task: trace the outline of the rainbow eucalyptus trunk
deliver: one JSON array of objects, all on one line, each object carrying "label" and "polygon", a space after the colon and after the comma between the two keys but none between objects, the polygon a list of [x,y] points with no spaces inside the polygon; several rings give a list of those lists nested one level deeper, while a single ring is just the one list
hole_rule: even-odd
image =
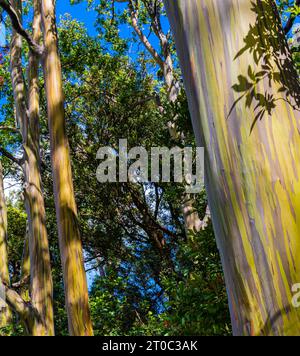
[{"label": "rainbow eucalyptus trunk", "polygon": [[83,253],[78,223],[77,211],[74,194],[70,157],[69,146],[65,126],[64,98],[62,86],[62,79],[61,64],[58,52],[55,7],[53,0],[42,0],[42,15],[45,51],[43,65],[46,91],[51,148],[52,168],[54,183],[54,190],[59,236],[62,265],[63,269],[66,303],[66,307],[68,316],[69,330],[70,334],[74,336],[88,336],[93,334],[88,302],[88,293],[86,277],[83,260]]},{"label": "rainbow eucalyptus trunk", "polygon": [[[7,239],[7,210],[4,193],[3,174],[3,169],[0,161],[0,282],[8,286],[10,282],[8,264]],[[6,326],[10,322],[11,318],[11,314],[10,310],[7,305],[5,308],[3,305],[3,301],[0,301],[0,328]]]},{"label": "rainbow eucalyptus trunk", "polygon": [[300,281],[299,253],[300,249],[300,145],[299,81],[291,60],[274,0],[166,0],[167,11],[171,22],[181,63],[196,136],[199,144],[206,148],[206,182],[215,233],[220,251],[226,280],[234,335],[299,335],[300,310],[292,306],[292,286]]},{"label": "rainbow eucalyptus trunk", "polygon": [[[39,65],[39,57],[31,51],[29,53],[28,76],[28,116],[27,135],[25,139],[25,145],[26,155],[28,159],[28,180],[29,184],[26,191],[28,201],[30,206],[29,227],[29,247],[31,284],[31,300],[44,321],[44,327],[37,334],[54,335],[53,306],[53,291],[51,267],[47,230],[46,229],[46,217],[45,206],[41,176],[39,142],[40,138],[39,127],[39,75],[38,71]],[[42,37],[41,28],[41,14],[39,0],[33,0],[34,9],[33,30],[33,38],[36,43],[40,42]]]},{"label": "rainbow eucalyptus trunk", "polygon": [[[29,55],[28,78],[28,103],[27,100],[25,86],[23,77],[21,57],[22,53],[22,38],[13,30],[11,45],[11,73],[16,109],[17,121],[20,127],[22,135],[24,154],[24,161],[23,168],[25,179],[26,210],[28,215],[29,231],[30,278],[30,291],[31,303],[38,317],[33,317],[30,327],[30,333],[34,336],[54,336],[53,309],[53,290],[48,241],[46,226],[45,208],[41,180],[39,148],[39,134],[38,130],[39,112],[38,75],[38,66],[39,60],[31,51]],[[41,18],[38,1],[34,1],[33,37],[38,42],[41,37]],[[20,0],[16,0],[11,3],[21,19],[22,13],[22,6]]]}]

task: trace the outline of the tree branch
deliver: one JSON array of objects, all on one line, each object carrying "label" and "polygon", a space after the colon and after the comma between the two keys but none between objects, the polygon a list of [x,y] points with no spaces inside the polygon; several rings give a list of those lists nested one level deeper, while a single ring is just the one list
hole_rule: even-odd
[{"label": "tree branch", "polygon": [[20,315],[23,320],[28,320],[31,318],[32,314],[32,309],[30,305],[31,304],[26,303],[17,292],[5,285],[5,291],[6,301],[9,306],[19,315]]},{"label": "tree branch", "polygon": [[[137,34],[143,44],[148,51],[154,59],[161,69],[163,69],[164,63],[163,59],[162,59],[158,53],[151,44],[143,32],[138,25],[138,21],[137,14],[134,8],[134,6],[132,0],[129,0],[128,3],[129,10],[133,28]],[[127,0],[115,0],[118,2],[127,2]]]},{"label": "tree branch", "polygon": [[[295,21],[297,16],[295,14],[291,14],[284,28],[284,30],[285,34],[289,34],[288,33],[291,29]],[[300,6],[300,0],[295,0],[295,4],[296,6]]]},{"label": "tree branch", "polygon": [[2,147],[0,145],[0,153],[7,158],[13,162],[19,165],[20,166],[22,165],[23,161],[22,159],[17,158],[14,156],[8,151]]},{"label": "tree branch", "polygon": [[17,13],[12,6],[9,0],[0,0],[0,6],[6,11],[10,18],[12,23],[12,25],[16,32],[24,38],[27,42],[31,50],[36,54],[40,56],[43,52],[43,48],[34,41],[28,32],[24,29]]},{"label": "tree branch", "polygon": [[10,131],[14,133],[20,133],[19,129],[15,128],[16,127],[4,126],[0,126],[0,130]]},{"label": "tree branch", "polygon": [[23,287],[29,283],[30,281],[30,276],[26,275],[28,276],[26,276],[20,280],[20,281],[13,284],[12,285],[13,288],[15,289],[19,289]]}]

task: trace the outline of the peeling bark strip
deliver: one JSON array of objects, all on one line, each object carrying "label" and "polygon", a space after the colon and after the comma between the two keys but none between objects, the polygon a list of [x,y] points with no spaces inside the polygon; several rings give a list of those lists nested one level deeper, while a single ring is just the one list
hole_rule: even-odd
[{"label": "peeling bark strip", "polygon": [[300,241],[300,114],[297,109],[299,102],[299,82],[291,62],[275,3],[270,0],[164,0],[175,36],[178,51],[182,67],[195,131],[198,143],[206,147],[206,180],[215,233],[222,258],[230,304],[233,329],[235,335],[300,335],[300,310],[293,308],[291,290],[293,284],[300,282],[300,267],[299,263]]},{"label": "peeling bark strip", "polygon": [[52,168],[54,183],[54,191],[58,225],[60,246],[64,280],[66,303],[66,307],[68,315],[69,331],[72,336],[88,336],[93,334],[88,303],[88,293],[86,277],[83,262],[83,254],[78,224],[77,210],[75,201],[72,176],[69,147],[65,126],[64,99],[62,84],[62,78],[60,58],[58,54],[56,20],[55,17],[55,6],[53,0],[42,0],[42,17],[45,51],[43,63],[46,91],[51,148],[52,164]]}]

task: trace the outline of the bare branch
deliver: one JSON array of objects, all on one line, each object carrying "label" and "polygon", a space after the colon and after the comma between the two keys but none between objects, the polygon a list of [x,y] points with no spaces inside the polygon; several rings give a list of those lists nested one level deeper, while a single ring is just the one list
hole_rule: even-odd
[{"label": "bare branch", "polygon": [[[137,34],[143,44],[148,51],[156,62],[160,67],[162,70],[164,66],[164,62],[163,60],[158,53],[151,44],[141,29],[138,24],[138,18],[137,13],[134,8],[134,6],[132,0],[129,0],[128,3],[129,10],[133,28],[134,30]],[[127,0],[126,1],[120,0],[115,0],[118,2],[127,2]]]},{"label": "bare branch", "polygon": [[8,151],[2,147],[0,145],[0,153],[7,158],[13,162],[20,166],[22,165],[23,161],[22,159],[17,158],[14,156]]},{"label": "bare branch", "polygon": [[31,50],[35,53],[40,56],[43,52],[43,48],[34,41],[28,32],[24,29],[17,13],[14,9],[9,0],[0,0],[0,6],[6,11],[10,18],[12,23],[12,25],[16,32],[24,38],[27,42]]}]

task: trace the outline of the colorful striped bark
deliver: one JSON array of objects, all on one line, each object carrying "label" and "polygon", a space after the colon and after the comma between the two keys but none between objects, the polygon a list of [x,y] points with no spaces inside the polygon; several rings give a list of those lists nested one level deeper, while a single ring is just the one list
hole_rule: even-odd
[{"label": "colorful striped bark", "polygon": [[[28,73],[28,122],[26,130],[26,134],[24,146],[28,163],[28,186],[26,190],[27,199],[29,206],[29,245],[30,265],[31,285],[30,291],[32,304],[37,310],[43,321],[44,326],[42,328],[36,321],[32,334],[54,336],[53,303],[53,288],[51,266],[47,231],[46,226],[46,217],[45,206],[41,176],[39,144],[40,144],[39,121],[39,68],[40,58],[30,50],[29,54]],[[33,0],[34,13],[33,24],[33,38],[36,43],[40,43],[42,35],[41,30],[41,13],[39,0]]]},{"label": "colorful striped bark", "polygon": [[58,227],[61,257],[63,271],[67,314],[68,314],[69,331],[72,336],[89,336],[93,334],[88,302],[88,293],[86,276],[84,268],[82,247],[78,223],[77,210],[74,193],[68,139],[66,134],[64,104],[64,98],[62,84],[62,79],[61,64],[58,52],[56,23],[55,12],[55,0],[42,0],[42,17],[44,41],[45,50],[43,63],[47,102],[51,149],[52,168],[54,183],[54,192]]},{"label": "colorful striped bark", "polygon": [[[39,122],[38,68],[39,59],[31,51],[29,56],[28,77],[28,88],[29,94],[27,103],[27,96],[22,69],[22,37],[13,29],[11,44],[11,73],[17,120],[21,130],[25,160],[23,166],[25,182],[25,193],[26,211],[28,216],[29,236],[30,268],[30,294],[32,307],[35,309],[37,316],[32,315],[32,319],[29,332],[34,336],[50,336],[54,335],[53,311],[53,290],[48,241],[46,226],[45,208],[42,187],[40,167],[38,122]],[[34,7],[33,36],[38,42],[41,37],[41,18],[38,1],[34,0]],[[22,21],[22,4],[20,0],[13,0],[12,5]]]},{"label": "colorful striped bark", "polygon": [[[38,59],[34,54],[30,52],[29,64],[29,93],[28,104],[22,69],[22,37],[13,29],[11,44],[11,74],[16,110],[17,121],[21,130],[25,160],[23,166],[25,181],[26,210],[28,215],[29,235],[30,267],[30,294],[32,307],[35,309],[37,316],[32,315],[29,332],[34,336],[54,336],[53,309],[52,297],[53,292],[49,250],[46,226],[45,208],[42,188],[40,168],[38,123],[39,119],[38,76]],[[41,37],[40,30],[40,11],[36,1],[34,8],[33,35],[37,41]],[[13,0],[12,5],[21,20],[22,18],[22,4],[20,0]]]},{"label": "colorful striped bark", "polygon": [[293,67],[274,0],[165,0],[180,59],[195,132],[198,144],[206,148],[206,184],[215,232],[222,259],[228,293],[234,335],[300,335],[300,310],[292,306],[292,286],[300,281],[299,255],[300,251],[300,139],[299,86],[298,77]]}]

